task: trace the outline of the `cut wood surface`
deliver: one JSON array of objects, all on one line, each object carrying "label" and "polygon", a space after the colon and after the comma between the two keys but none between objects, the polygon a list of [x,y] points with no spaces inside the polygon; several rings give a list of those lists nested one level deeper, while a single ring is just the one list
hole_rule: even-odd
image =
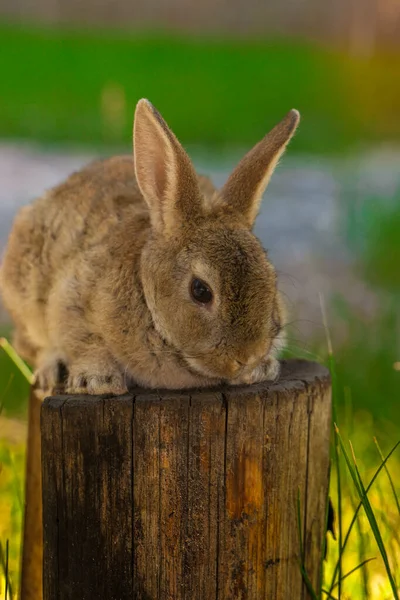
[{"label": "cut wood surface", "polygon": [[304,558],[311,581],[316,588],[319,581],[328,487],[331,394],[329,373],[323,366],[305,361],[283,361],[282,376],[277,384],[265,383],[248,387],[176,392],[137,389],[122,397],[59,396],[47,399],[42,408],[42,444],[44,551],[44,600],[122,600],[130,598],[145,600],[302,600],[308,598],[299,567],[300,550],[297,513],[298,494],[300,499]]}]

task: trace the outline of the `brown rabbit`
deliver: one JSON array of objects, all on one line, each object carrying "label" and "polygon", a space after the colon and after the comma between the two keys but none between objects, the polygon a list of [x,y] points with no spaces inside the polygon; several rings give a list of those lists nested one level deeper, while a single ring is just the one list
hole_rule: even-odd
[{"label": "brown rabbit", "polygon": [[220,191],[216,191],[208,179],[197,175],[188,156],[161,116],[147,100],[141,99],[137,105],[134,126],[134,157],[117,157],[93,163],[21,210],[15,219],[0,272],[0,283],[4,301],[16,324],[14,344],[22,356],[35,365],[39,385],[46,390],[56,387],[62,366],[66,367],[68,375],[66,389],[69,393],[118,394],[126,391],[127,381],[154,388],[177,388],[209,386],[225,382],[232,384],[250,383],[278,377],[279,369],[276,353],[282,343],[283,306],[276,284],[276,274],[252,228],[264,190],[278,161],[298,125],[299,113],[293,110],[260,142],[244,157]]}]

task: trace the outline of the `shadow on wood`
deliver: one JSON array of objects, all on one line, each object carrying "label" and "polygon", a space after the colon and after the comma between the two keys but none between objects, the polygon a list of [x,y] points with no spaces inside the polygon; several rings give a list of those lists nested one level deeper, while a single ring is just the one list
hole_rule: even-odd
[{"label": "shadow on wood", "polygon": [[155,392],[136,389],[131,395],[115,398],[61,396],[47,399],[42,407],[42,445],[44,524],[44,599],[118,600],[132,597],[140,600],[298,600],[307,598],[299,567],[299,545],[296,504],[300,489],[305,560],[311,581],[316,588],[319,580],[328,488],[331,394],[328,370],[316,364],[303,361],[283,362],[283,374],[279,383],[209,391]]}]

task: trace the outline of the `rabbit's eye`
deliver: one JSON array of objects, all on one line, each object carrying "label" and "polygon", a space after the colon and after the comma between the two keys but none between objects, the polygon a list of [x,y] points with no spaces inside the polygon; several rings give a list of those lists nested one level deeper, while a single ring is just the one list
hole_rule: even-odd
[{"label": "rabbit's eye", "polygon": [[194,301],[203,304],[208,304],[212,301],[213,295],[211,290],[206,283],[201,280],[197,278],[193,278],[191,282],[190,291],[192,297]]}]

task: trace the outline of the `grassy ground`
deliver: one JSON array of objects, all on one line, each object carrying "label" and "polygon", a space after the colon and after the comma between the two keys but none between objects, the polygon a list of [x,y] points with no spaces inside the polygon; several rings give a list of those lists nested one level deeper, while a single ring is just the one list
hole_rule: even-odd
[{"label": "grassy ground", "polygon": [[[343,447],[339,443],[340,487],[340,495],[338,495],[338,477],[335,465],[331,479],[330,494],[336,514],[335,530],[336,541],[328,534],[327,560],[324,566],[324,574],[322,598],[336,598],[358,600],[391,600],[400,596],[400,538],[398,534],[400,518],[398,484],[400,473],[400,454],[398,445],[387,462],[387,471],[383,467],[366,494],[366,489],[375,476],[382,464],[380,454],[373,438],[373,430],[370,417],[358,422],[354,435],[349,441],[346,427],[341,428]],[[381,440],[386,448],[385,457],[392,449],[383,435]],[[354,449],[356,465],[353,460],[352,449]],[[345,452],[347,453],[348,466],[346,463]],[[374,450],[374,458],[369,457]]]},{"label": "grassy ground", "polygon": [[221,144],[251,144],[293,106],[303,113],[302,131],[293,144],[293,149],[324,152],[345,149],[356,142],[400,139],[400,80],[397,76],[400,70],[400,56],[380,55],[370,60],[359,60],[299,41],[259,40],[234,40],[215,38],[190,38],[173,34],[122,33],[35,29],[0,24],[0,70],[2,75],[0,109],[0,137],[13,136],[50,141],[65,141],[94,143],[111,142],[130,144],[131,124],[134,105],[140,97],[148,97],[161,111],[184,143]]},{"label": "grassy ground", "polygon": [[[16,431],[12,432],[12,424],[0,420],[0,463],[1,467],[0,476],[0,598],[8,600],[15,595],[5,597],[5,587],[6,583],[4,573],[8,571],[11,584],[11,591],[17,592],[18,577],[20,562],[20,545],[23,516],[23,491],[25,452],[25,429],[17,426]],[[9,542],[9,551],[7,554],[7,542]]]}]

